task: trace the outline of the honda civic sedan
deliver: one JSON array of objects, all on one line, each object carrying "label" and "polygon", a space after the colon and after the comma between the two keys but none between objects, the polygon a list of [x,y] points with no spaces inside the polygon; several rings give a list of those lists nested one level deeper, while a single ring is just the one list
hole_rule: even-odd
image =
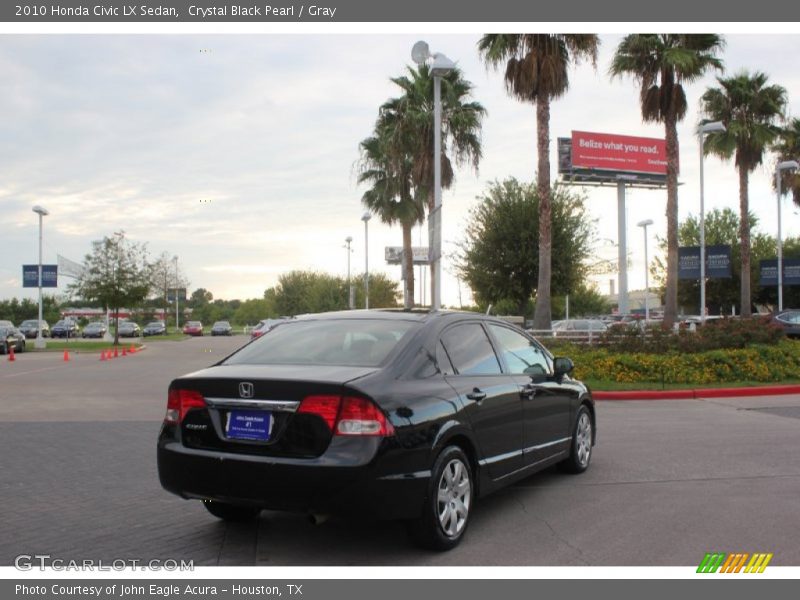
[{"label": "honda civic sedan", "polygon": [[462,541],[478,498],[554,464],[571,473],[585,472],[590,463],[596,432],[594,403],[587,387],[570,376],[574,364],[567,357],[555,358],[528,334],[498,319],[473,313],[437,312],[349,311],[308,316],[282,324],[209,368],[177,378],[169,385],[166,415],[158,438],[157,459],[161,486],[183,498],[200,500],[213,516],[228,520],[254,519],[262,509],[306,512],[316,517],[332,514],[407,520],[412,538],[425,547],[446,551]]}]

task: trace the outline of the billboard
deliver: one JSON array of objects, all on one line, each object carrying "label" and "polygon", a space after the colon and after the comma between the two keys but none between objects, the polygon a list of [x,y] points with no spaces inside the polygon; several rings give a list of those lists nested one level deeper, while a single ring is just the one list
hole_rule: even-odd
[{"label": "billboard", "polygon": [[[764,286],[778,286],[777,259],[760,260],[760,276],[759,285]],[[783,267],[782,284],[786,286],[800,285],[800,259],[789,259],[783,258]]]},{"label": "billboard", "polygon": [[[713,245],[705,247],[705,269],[707,278],[731,278],[731,245]],[[678,279],[700,279],[700,246],[687,246],[678,248]]]},{"label": "billboard", "polygon": [[[401,264],[403,253],[403,248],[398,246],[393,247],[385,247],[385,259],[388,265],[397,265]],[[413,260],[413,264],[418,265],[425,265],[429,264],[429,251],[428,247],[412,247]]]},{"label": "billboard", "polygon": [[612,134],[573,131],[571,142],[571,164],[573,169],[596,169],[627,173],[638,173],[660,175],[666,175],[667,161],[665,140]]},{"label": "billboard", "polygon": [[[23,265],[23,288],[36,288],[39,286],[38,281],[38,275],[39,265]],[[58,269],[57,265],[42,265],[42,287],[54,288],[57,287],[57,273]]]}]

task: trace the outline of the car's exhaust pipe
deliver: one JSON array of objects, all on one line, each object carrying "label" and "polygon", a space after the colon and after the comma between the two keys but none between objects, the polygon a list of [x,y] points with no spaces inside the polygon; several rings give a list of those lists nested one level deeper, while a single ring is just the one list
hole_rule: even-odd
[{"label": "car's exhaust pipe", "polygon": [[330,515],[326,514],[313,513],[309,513],[309,518],[310,522],[314,525],[321,525],[329,519]]}]

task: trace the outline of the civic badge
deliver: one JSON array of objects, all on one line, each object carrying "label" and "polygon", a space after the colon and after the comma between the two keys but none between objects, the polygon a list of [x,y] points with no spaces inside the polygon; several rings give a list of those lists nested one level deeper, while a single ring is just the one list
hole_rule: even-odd
[{"label": "civic badge", "polygon": [[253,398],[254,394],[254,387],[253,383],[249,382],[239,382],[239,391],[240,397],[244,399]]}]

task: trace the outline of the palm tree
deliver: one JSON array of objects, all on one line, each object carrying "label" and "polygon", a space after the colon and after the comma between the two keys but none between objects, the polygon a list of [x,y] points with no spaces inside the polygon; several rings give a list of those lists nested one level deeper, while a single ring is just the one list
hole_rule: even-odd
[{"label": "palm tree", "polygon": [[[800,160],[800,118],[795,118],[790,121],[786,127],[781,130],[779,138],[773,149],[777,153],[778,162],[790,160]],[[800,172],[782,171],[781,190],[785,192],[791,191],[794,203],[800,207]]]},{"label": "palm tree", "polygon": [[[417,198],[427,197],[428,214],[430,219],[434,209],[434,194],[433,77],[427,64],[415,68],[407,67],[406,75],[390,79],[402,92],[401,96],[389,100],[380,107],[379,122],[387,140],[387,152],[394,157],[395,164],[406,156],[411,158],[411,173]],[[441,182],[444,189],[450,188],[454,182],[454,171],[453,164],[470,166],[477,171],[482,154],[480,137],[482,122],[487,110],[479,103],[470,99],[473,87],[459,69],[455,69],[442,77],[441,93],[442,103],[442,138],[441,155],[442,167]],[[431,268],[431,286],[435,285],[435,271]]]},{"label": "palm tree", "polygon": [[713,154],[725,159],[734,158],[736,167],[739,173],[740,233],[742,272],[740,291],[740,313],[744,316],[751,316],[750,245],[750,229],[748,187],[749,175],[763,161],[764,153],[777,138],[780,132],[777,122],[782,119],[787,101],[787,91],[780,85],[767,85],[768,76],[761,72],[750,73],[742,72],[730,78],[716,78],[720,86],[709,88],[703,95],[701,100],[704,117],[711,121],[723,121],[727,131],[710,133],[706,137],[703,150],[705,154]]},{"label": "palm tree", "polygon": [[487,64],[496,68],[505,63],[505,83],[509,94],[524,102],[535,103],[537,110],[537,184],[539,199],[539,265],[534,322],[534,329],[551,329],[551,253],[552,245],[551,216],[552,212],[549,146],[550,136],[550,102],[565,94],[569,85],[568,70],[570,63],[586,58],[596,64],[599,40],[596,34],[486,34],[478,41],[478,50]]},{"label": "palm tree", "polygon": [[720,70],[724,67],[717,54],[724,46],[724,39],[718,34],[632,34],[625,37],[617,48],[610,69],[611,76],[631,75],[640,85],[640,102],[643,121],[664,123],[665,129],[667,160],[667,204],[666,208],[667,228],[667,271],[664,321],[665,327],[671,327],[677,315],[678,267],[678,189],[679,153],[677,124],[686,114],[688,106],[683,85],[696,80],[711,68]]},{"label": "palm tree", "polygon": [[415,195],[411,176],[413,164],[410,155],[393,153],[389,148],[385,130],[379,120],[374,134],[360,143],[361,158],[359,168],[358,183],[372,186],[362,195],[362,203],[372,212],[378,215],[382,222],[389,224],[400,223],[403,235],[403,256],[404,306],[407,310],[413,307],[414,289],[413,259],[411,234],[413,226],[424,219],[424,209],[422,203]]}]

